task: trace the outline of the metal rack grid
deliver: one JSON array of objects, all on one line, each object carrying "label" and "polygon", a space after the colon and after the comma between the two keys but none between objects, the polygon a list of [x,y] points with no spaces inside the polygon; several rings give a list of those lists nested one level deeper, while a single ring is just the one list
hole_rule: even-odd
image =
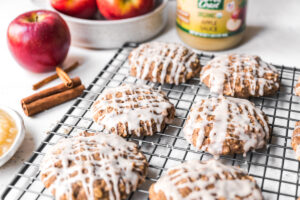
[{"label": "metal rack grid", "polygon": [[[228,164],[240,166],[242,168],[255,178],[263,193],[265,199],[294,199],[300,195],[299,186],[299,174],[300,166],[290,145],[291,136],[295,121],[299,120],[300,106],[300,98],[293,95],[293,88],[300,73],[299,69],[289,67],[274,65],[280,73],[281,88],[275,95],[267,97],[249,98],[267,114],[272,132],[271,136],[265,149],[249,152],[245,158],[241,155],[221,156],[221,161]],[[134,43],[126,43],[116,54],[87,88],[82,96],[78,98],[72,106],[53,129],[39,147],[34,151],[32,156],[22,167],[8,186],[2,195],[2,199],[10,200],[15,199],[53,199],[49,191],[44,188],[42,183],[39,179],[39,164],[46,151],[61,138],[76,134],[77,132],[85,130],[92,131],[99,131],[99,127],[93,121],[89,111],[93,102],[97,97],[105,88],[110,87],[117,86],[123,83],[136,83],[141,81],[128,75],[129,65],[128,67],[127,59],[129,52],[139,45]],[[148,82],[145,83],[156,87],[160,87],[167,95],[176,108],[176,116],[174,121],[171,125],[167,125],[163,131],[153,136],[148,136],[140,138],[136,137],[130,137],[126,139],[137,143],[142,151],[146,156],[150,165],[145,183],[135,192],[130,195],[128,199],[147,199],[149,186],[154,182],[170,167],[177,165],[186,160],[195,159],[203,160],[213,158],[209,154],[202,151],[197,151],[185,141],[181,130],[187,116],[189,110],[194,102],[208,97],[209,91],[206,86],[199,84],[199,78],[193,78],[186,83],[178,86],[166,84],[162,85]],[[213,55],[198,54],[202,64],[213,58]]]}]

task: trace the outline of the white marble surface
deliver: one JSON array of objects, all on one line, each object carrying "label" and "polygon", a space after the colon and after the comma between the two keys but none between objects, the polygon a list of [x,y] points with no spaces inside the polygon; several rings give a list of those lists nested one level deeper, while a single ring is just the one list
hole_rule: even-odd
[{"label": "white marble surface", "polygon": [[[26,11],[36,9],[28,0],[10,0],[0,2],[0,20],[1,24],[0,33],[0,53],[1,57],[0,76],[0,104],[7,105],[21,113],[24,119],[26,128],[26,136],[23,144],[12,160],[0,168],[0,193],[11,180],[21,166],[23,161],[29,158],[32,152],[40,143],[54,124],[58,121],[71,105],[73,101],[64,104],[31,118],[26,117],[23,113],[20,104],[20,99],[34,92],[31,90],[32,84],[47,76],[47,74],[34,74],[24,70],[15,62],[7,48],[6,39],[6,30],[9,23],[18,15]],[[229,50],[231,52],[241,52],[259,55],[269,62],[291,66],[296,66],[300,67],[300,60],[299,56],[300,48],[300,16],[299,12],[300,4],[300,0],[291,0],[287,1],[279,0],[250,0],[247,16],[247,22],[248,26],[245,39],[239,47]],[[75,47],[71,47],[68,57],[65,62],[66,66],[76,60],[81,61],[81,66],[70,74],[72,76],[80,76],[84,84],[88,84],[113,55],[116,50],[98,50],[82,49]],[[169,2],[169,23],[165,30],[156,40],[180,42],[178,37],[174,28],[175,22],[175,1]],[[54,85],[59,83],[58,79],[50,85]]]}]

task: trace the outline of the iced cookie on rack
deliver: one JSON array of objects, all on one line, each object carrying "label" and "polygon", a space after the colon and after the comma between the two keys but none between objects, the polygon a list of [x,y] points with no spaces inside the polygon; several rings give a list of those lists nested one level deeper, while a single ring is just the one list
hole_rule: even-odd
[{"label": "iced cookie on rack", "polygon": [[263,198],[262,194],[254,178],[248,175],[242,170],[239,168],[231,166],[227,166],[218,161],[212,159],[208,161],[202,161],[196,160],[188,161],[180,165],[168,169],[167,173],[160,178],[157,182],[151,185],[149,192],[149,196],[150,200],[209,200],[215,199],[218,200],[247,200],[262,200]]},{"label": "iced cookie on rack", "polygon": [[244,155],[249,151],[255,149],[263,148],[268,140],[270,133],[270,129],[268,124],[266,115],[250,101],[243,99],[220,96],[218,98],[214,97],[202,100],[194,105],[191,109],[183,129],[186,140],[193,145],[197,149],[209,152],[216,157],[220,155],[224,155],[238,153],[243,153]]},{"label": "iced cookie on rack", "polygon": [[295,124],[295,125],[291,141],[291,145],[296,154],[296,159],[300,160],[300,121],[297,121]]},{"label": "iced cookie on rack", "polygon": [[218,56],[211,60],[203,67],[200,75],[200,79],[205,85],[209,87],[211,92],[214,93],[243,98],[247,98],[251,96],[257,97],[262,96],[270,95],[275,93],[279,88],[279,75],[275,67],[264,62],[260,57],[256,56],[247,55],[241,54],[230,54],[228,55]]},{"label": "iced cookie on rack", "polygon": [[94,121],[109,131],[124,137],[131,135],[141,136],[146,135],[152,135],[156,132],[162,131],[166,123],[170,123],[173,121],[175,113],[175,108],[162,91],[153,88],[146,85],[140,85],[124,84],[114,88],[105,89],[103,92],[94,103],[91,108]]},{"label": "iced cookie on rack", "polygon": [[124,199],[144,181],[148,165],[146,158],[138,149],[137,145],[131,142],[128,142],[118,135],[99,133],[93,133],[83,132],[77,136],[62,139],[47,152],[40,166],[41,173],[40,177],[46,188],[48,188],[53,195],[58,200],[67,200],[71,199],[76,200],[119,200]]},{"label": "iced cookie on rack", "polygon": [[294,91],[295,89],[295,94],[298,96],[300,96],[300,77],[299,77],[296,85]]},{"label": "iced cookie on rack", "polygon": [[197,75],[201,69],[200,62],[195,52],[188,48],[182,45],[174,43],[156,42],[151,42],[142,44],[131,52],[129,56],[130,74],[140,79],[163,84],[165,83],[174,84],[179,85],[177,84],[183,83]]}]

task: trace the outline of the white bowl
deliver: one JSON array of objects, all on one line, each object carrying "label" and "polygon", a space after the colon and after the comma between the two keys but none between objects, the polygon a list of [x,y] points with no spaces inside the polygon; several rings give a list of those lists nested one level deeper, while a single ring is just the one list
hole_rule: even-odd
[{"label": "white bowl", "polygon": [[5,164],[8,161],[8,159],[9,161],[19,148],[23,141],[25,136],[25,128],[23,120],[21,116],[17,112],[12,109],[5,106],[1,106],[0,104],[0,109],[4,111],[10,115],[13,120],[14,120],[18,130],[18,132],[14,141],[9,150],[1,156],[0,157],[0,167]]},{"label": "white bowl", "polygon": [[148,40],[152,38],[161,32],[167,23],[168,14],[167,7],[168,0],[156,0],[156,6],[154,10],[146,14],[136,17],[126,19],[118,20],[94,20],[82,19],[69,16],[61,13],[54,9],[50,4],[50,0],[31,0],[35,5],[42,9],[47,9],[54,10],[60,14],[66,21],[71,31],[72,45],[74,45],[89,48],[105,49],[112,48],[117,48],[121,47],[124,43],[129,42],[143,42]]}]

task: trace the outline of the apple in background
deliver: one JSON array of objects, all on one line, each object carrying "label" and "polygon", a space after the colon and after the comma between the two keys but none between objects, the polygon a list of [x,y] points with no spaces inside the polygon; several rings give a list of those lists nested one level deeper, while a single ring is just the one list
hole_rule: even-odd
[{"label": "apple in background", "polygon": [[37,10],[22,14],[13,20],[9,25],[7,32],[8,46],[12,54],[18,63],[25,68],[31,71],[40,73],[55,70],[55,67],[63,62],[67,55],[70,45],[71,38],[68,26],[64,20],[55,12],[44,10]]},{"label": "apple in background", "polygon": [[141,15],[146,13],[152,10],[154,6],[154,0],[97,0],[97,2],[98,8],[101,14],[107,19],[113,20],[120,19],[129,18]]},{"label": "apple in background", "polygon": [[88,19],[94,16],[97,9],[96,0],[51,0],[51,3],[52,7],[61,12],[68,15],[75,17]]}]

